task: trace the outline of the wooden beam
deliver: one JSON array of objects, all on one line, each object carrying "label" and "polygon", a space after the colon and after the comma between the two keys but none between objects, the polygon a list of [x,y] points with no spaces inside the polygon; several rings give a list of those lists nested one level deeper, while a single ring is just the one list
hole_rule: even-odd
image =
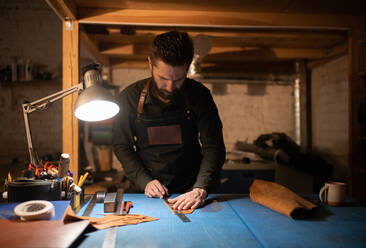
[{"label": "wooden beam", "polygon": [[[205,35],[209,36],[214,47],[230,47],[235,46],[246,47],[250,46],[289,48],[300,48],[315,49],[317,48],[328,49],[347,40],[347,33],[343,31],[327,32],[323,34],[319,34],[315,31],[309,33],[308,31],[296,32],[273,31],[269,32],[267,31],[259,32],[243,31],[231,32],[220,32],[220,36],[214,36],[208,35],[212,32],[188,32],[193,38],[198,35]],[[136,30],[136,34],[131,35],[119,34],[108,35],[98,34],[90,34],[91,38],[100,42],[101,46],[111,46],[133,44],[138,44],[150,46],[155,34],[147,33],[140,33]],[[226,33],[228,36],[224,36]]]},{"label": "wooden beam", "polygon": [[120,45],[122,46],[118,46],[108,47],[110,48],[103,47],[103,49],[100,53],[104,55],[122,54],[127,54],[132,55],[134,52],[134,46],[132,45]]},{"label": "wooden beam", "polygon": [[111,28],[113,27],[108,27],[107,30],[109,35],[119,35],[121,33],[121,29],[117,27],[117,28],[115,27]]},{"label": "wooden beam", "polygon": [[[217,37],[234,38],[250,38],[283,39],[303,39],[312,40],[316,39],[319,40],[323,39],[332,40],[343,40],[347,37],[341,32],[331,32],[301,31],[282,31],[264,30],[260,32],[259,31],[245,30],[236,30],[218,31],[215,29],[209,29],[193,31],[187,28],[173,28],[174,30],[178,30],[187,32],[192,37],[199,35],[205,35],[209,36],[213,38]],[[173,29],[170,27],[159,27],[152,30],[147,27],[139,27],[135,29],[135,35],[153,35],[155,36]]]},{"label": "wooden beam", "polygon": [[307,63],[307,67],[308,69],[312,69],[318,66],[324,65],[325,64],[339,57],[346,55],[348,51],[348,43],[344,43],[344,44],[337,46],[334,47],[325,51],[325,57],[321,59],[315,60]]},{"label": "wooden beam", "polygon": [[131,69],[129,68],[142,69],[149,69],[147,59],[143,60],[129,61],[123,59],[115,58],[111,58],[111,65],[114,69],[117,68],[124,68]]},{"label": "wooden beam", "polygon": [[85,32],[80,32],[80,38],[81,42],[85,45],[91,54],[95,57],[97,61],[103,65],[107,66],[109,65],[109,61],[108,57],[100,53],[100,52],[97,45],[94,42]]},{"label": "wooden beam", "polygon": [[324,57],[325,55],[323,50],[319,49],[296,49],[276,48],[271,48],[272,52],[273,52],[275,57],[281,59],[319,59]]},{"label": "wooden beam", "polygon": [[77,8],[75,2],[72,0],[45,0],[49,6],[53,9],[57,16],[62,20],[75,20],[77,16]]},{"label": "wooden beam", "polygon": [[236,0],[213,0],[207,1],[187,0],[183,1],[173,0],[120,0],[77,0],[79,6],[83,7],[98,8],[121,9],[162,10],[207,11],[207,10],[219,12],[226,11],[237,11],[260,12],[295,13],[297,14],[302,13],[333,13],[338,15],[342,13],[346,13],[361,14],[364,9],[365,5],[362,0],[358,1],[342,1],[322,0],[292,1],[286,0],[266,1],[248,0],[244,1]]},{"label": "wooden beam", "polygon": [[349,28],[356,22],[361,23],[365,20],[363,16],[340,15],[312,14],[267,12],[262,13],[258,12],[230,11],[225,12],[209,11],[199,11],[161,10],[147,10],[125,9],[104,9],[80,8],[78,11],[80,23],[126,24],[147,25],[153,26],[156,25],[169,25],[169,27],[180,26],[190,26],[243,27],[286,27],[290,28],[309,27],[336,28],[342,27]]},{"label": "wooden beam", "polygon": [[[62,64],[62,88],[67,89],[79,83],[79,64],[78,66],[79,58],[79,25],[77,21],[63,21],[62,24],[62,47],[63,51]],[[77,97],[77,93],[62,99],[62,152],[70,154],[70,170],[74,172],[73,176],[74,180],[78,180],[79,166],[78,162],[79,156],[78,152],[79,146],[78,125],[78,121],[74,114],[74,108]]]},{"label": "wooden beam", "polygon": [[324,57],[324,51],[320,49],[296,49],[274,48],[256,48],[258,49],[244,50],[240,51],[211,54],[211,53],[204,58],[204,62],[215,62],[230,61],[234,62],[253,61],[263,61],[270,60],[268,61],[279,60],[285,60],[308,59],[319,59]]}]

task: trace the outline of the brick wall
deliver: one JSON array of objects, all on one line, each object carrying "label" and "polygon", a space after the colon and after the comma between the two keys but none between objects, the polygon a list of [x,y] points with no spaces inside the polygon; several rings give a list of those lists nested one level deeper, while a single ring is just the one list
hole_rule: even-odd
[{"label": "brick wall", "polygon": [[61,72],[61,61],[62,49],[61,45],[62,31],[62,27],[61,22],[55,14],[43,0],[13,0],[9,1],[1,1],[0,10],[0,66],[4,66],[10,64],[13,57],[24,60],[30,59],[35,64],[43,65],[48,72],[52,73],[54,77],[59,77]]},{"label": "brick wall", "polygon": [[[242,84],[227,84],[224,93],[215,94],[215,85],[207,83],[204,85],[209,88],[213,94],[214,100],[218,108],[223,125],[224,140],[228,151],[233,150],[235,142],[247,140],[251,142],[261,134],[273,132],[284,132],[294,140],[293,89],[292,85],[258,84],[254,85]],[[121,87],[121,90],[131,83],[151,75],[149,70],[117,69],[113,71],[113,82]]]},{"label": "brick wall", "polygon": [[[41,82],[36,81],[7,83],[0,82],[0,165],[9,164],[15,159],[21,162],[28,158],[26,137],[22,110],[21,105],[25,100],[33,101],[55,92],[61,89],[61,57],[62,51],[61,42],[61,22],[54,13],[43,0],[13,0],[11,1],[1,1],[0,8],[0,67],[2,68],[11,63],[13,57],[24,60],[30,59],[33,64],[37,64],[42,66],[43,70],[50,73],[54,79]],[[39,155],[53,153],[61,152],[62,143],[61,136],[61,120],[62,116],[61,109],[61,102],[57,102],[48,111],[38,111],[30,114],[31,130],[33,134],[33,142],[38,151]]]},{"label": "brick wall", "polygon": [[[61,84],[53,81],[43,81],[41,82],[34,82],[3,84],[0,89],[0,100],[2,103],[0,107],[0,116],[2,116],[0,124],[0,164],[7,164],[11,163],[13,159],[23,162],[28,158],[27,144],[24,121],[21,104],[25,101],[33,101],[55,92],[61,89]],[[61,152],[62,146],[62,124],[62,106],[61,101],[54,103],[47,111],[37,111],[29,114],[29,120],[33,138],[33,145],[37,150],[39,155],[52,154]]]},{"label": "brick wall", "polygon": [[313,148],[329,158],[330,162],[335,166],[334,177],[344,179],[348,179],[348,160],[349,156],[348,147],[349,143],[348,136],[348,90],[347,67],[347,55],[313,69],[311,77],[311,91],[312,131],[312,144]]}]

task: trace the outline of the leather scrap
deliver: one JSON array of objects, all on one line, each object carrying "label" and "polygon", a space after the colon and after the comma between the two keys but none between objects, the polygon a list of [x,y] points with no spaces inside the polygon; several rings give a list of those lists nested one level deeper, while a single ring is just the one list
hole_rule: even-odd
[{"label": "leather scrap", "polygon": [[287,216],[294,219],[302,219],[307,218],[313,216],[317,208],[317,206],[311,202],[301,197],[289,189],[277,183],[272,182],[263,180],[255,179],[250,188],[250,197],[253,202],[260,204],[271,209]]},{"label": "leather scrap", "polygon": [[91,225],[98,230],[116,226],[119,226],[135,224],[152,221],[158,220],[159,219],[143,215],[131,214],[124,215],[116,214],[112,214],[104,215],[104,216],[100,218],[84,216],[77,216],[73,211],[70,206],[68,206],[63,217],[63,222],[65,223],[78,221],[83,220],[89,220]]},{"label": "leather scrap", "polygon": [[[173,214],[177,214],[176,213],[173,209],[172,206],[175,204],[167,203],[165,200],[164,203],[170,210]],[[193,213],[195,209],[188,209],[186,210],[181,210],[179,211],[183,214],[189,214]]]}]

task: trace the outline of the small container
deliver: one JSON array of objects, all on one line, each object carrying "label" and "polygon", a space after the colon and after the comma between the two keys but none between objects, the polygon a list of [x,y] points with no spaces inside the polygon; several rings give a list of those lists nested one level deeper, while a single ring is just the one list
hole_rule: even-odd
[{"label": "small container", "polygon": [[17,66],[17,73],[18,81],[25,81],[25,67],[23,59],[19,59]]},{"label": "small container", "polygon": [[33,66],[30,59],[27,59],[25,65],[25,81],[29,81],[33,80],[33,68],[32,68]]},{"label": "small container", "polygon": [[11,71],[11,81],[15,82],[16,81],[18,80],[17,65],[17,60],[16,58],[12,58]]}]

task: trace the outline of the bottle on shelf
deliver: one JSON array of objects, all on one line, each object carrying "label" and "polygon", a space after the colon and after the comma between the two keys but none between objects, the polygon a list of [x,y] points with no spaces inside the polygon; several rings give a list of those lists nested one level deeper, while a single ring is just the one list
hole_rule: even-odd
[{"label": "bottle on shelf", "polygon": [[25,67],[23,59],[19,59],[18,62],[17,70],[18,74],[17,72],[18,77],[18,81],[25,81]]},{"label": "bottle on shelf", "polygon": [[27,59],[25,65],[25,81],[29,81],[33,80],[33,73],[32,64],[30,59]]},{"label": "bottle on shelf", "polygon": [[17,65],[17,58],[13,57],[12,59],[11,68],[11,81],[15,82],[16,81],[18,80]]}]

